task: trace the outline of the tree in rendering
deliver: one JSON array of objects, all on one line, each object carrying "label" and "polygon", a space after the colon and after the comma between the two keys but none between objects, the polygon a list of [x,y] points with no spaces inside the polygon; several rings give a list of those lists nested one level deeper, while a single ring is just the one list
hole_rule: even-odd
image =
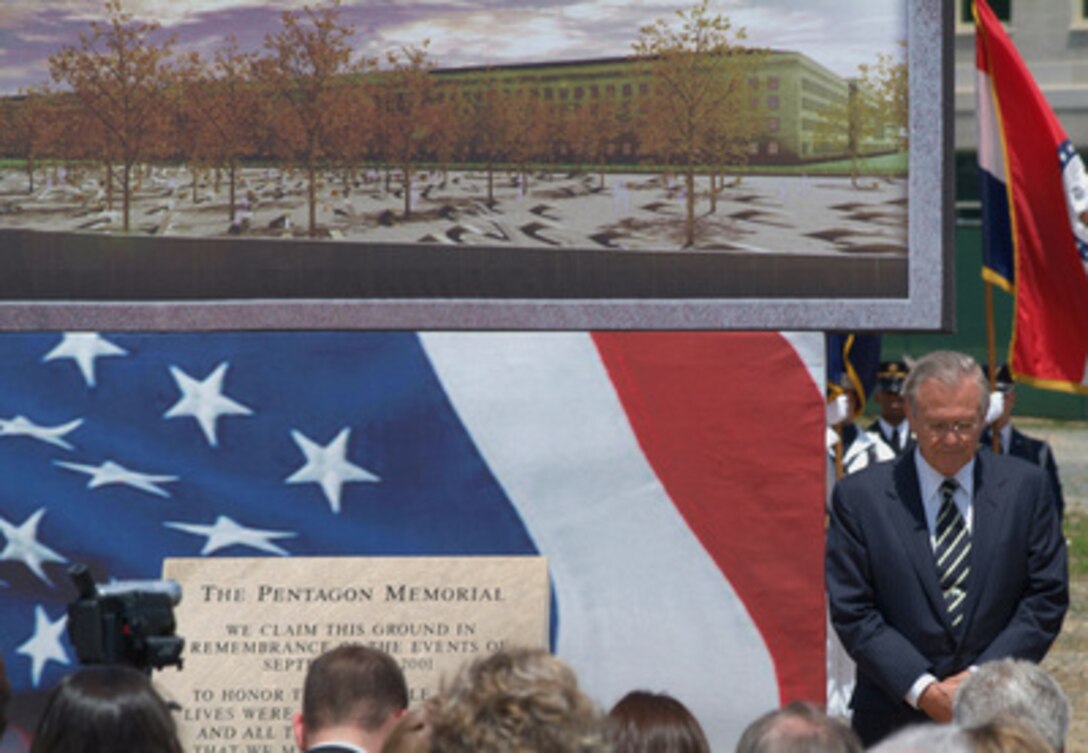
[{"label": "tree in rendering", "polygon": [[[708,129],[706,150],[709,175],[710,213],[716,212],[718,196],[725,187],[725,177],[730,168],[737,172],[736,183],[740,182],[739,166],[745,165],[748,161],[751,146],[763,129],[767,116],[759,106],[752,107],[751,95],[732,97],[723,106],[729,112]],[[748,69],[750,81],[765,58],[764,53],[753,49],[744,62],[744,67]]]},{"label": "tree in rendering", "polygon": [[357,177],[358,172],[367,160],[382,156],[380,152],[380,134],[377,104],[377,83],[369,76],[354,81],[351,85],[342,88],[338,106],[332,124],[331,159],[338,172],[345,196],[349,195]]},{"label": "tree in rendering", "polygon": [[487,204],[492,207],[496,202],[494,195],[494,173],[496,166],[505,156],[504,149],[507,137],[509,113],[497,72],[487,69],[480,74],[480,78],[465,87],[459,100],[459,119],[464,125],[464,149],[469,160],[483,163],[487,174]]},{"label": "tree in rendering", "polygon": [[319,168],[333,158],[337,149],[336,136],[339,131],[340,112],[345,90],[354,85],[354,74],[363,73],[362,69],[351,61],[353,29],[341,23],[341,2],[335,1],[325,9],[306,6],[299,12],[284,11],[281,16],[282,29],[265,37],[266,54],[257,65],[257,75],[274,101],[275,139],[279,155],[287,162],[304,170],[307,182],[308,230],[310,235],[317,235],[317,189]]},{"label": "tree in rendering", "polygon": [[[160,27],[158,23],[137,21],[131,14],[122,10],[120,0],[109,0],[106,4],[107,18],[105,22],[91,21],[91,33],[81,33],[78,46],[66,46],[49,58],[50,75],[55,82],[68,87],[84,109],[100,123],[105,141],[102,152],[109,166],[116,159],[121,166],[122,224],[125,232],[129,231],[133,168],[149,160],[161,146],[167,110],[165,103],[168,74],[174,41],[172,37],[159,44],[153,41]],[[112,185],[112,169],[108,169],[106,183]]]},{"label": "tree in rendering", "polygon": [[196,68],[196,75],[185,82],[186,102],[195,124],[199,154],[212,165],[226,170],[228,179],[228,217],[233,221],[237,211],[237,194],[238,174],[242,161],[255,153],[258,141],[259,116],[261,105],[258,89],[254,82],[255,54],[240,51],[235,37],[231,35],[224,46],[217,50],[211,65],[201,65]]},{"label": "tree in rendering", "polygon": [[58,97],[49,93],[46,88],[29,88],[16,97],[6,99],[0,109],[0,133],[4,142],[0,145],[9,155],[24,159],[28,183],[28,195],[35,192],[35,171],[39,160],[49,155],[58,137]]},{"label": "tree in rendering", "polygon": [[[865,90],[871,95],[877,104],[876,108],[874,130],[882,131],[885,138],[891,137],[899,150],[907,150],[909,143],[909,107],[908,66],[906,60],[890,54],[879,53],[875,64],[863,64],[859,66],[860,78],[864,83]],[[905,51],[905,42],[899,46]]]},{"label": "tree in rendering", "polygon": [[742,43],[746,36],[743,28],[734,29],[728,17],[711,14],[708,0],[704,0],[690,10],[677,12],[679,23],[675,26],[663,18],[642,28],[634,49],[649,80],[649,102],[639,110],[638,118],[642,126],[644,143],[651,145],[659,160],[674,163],[683,174],[686,198],[685,246],[694,245],[695,229],[696,174],[701,165],[714,161],[722,133],[730,133],[744,127],[738,116],[741,101],[747,97],[746,83],[754,68],[758,56]]},{"label": "tree in rendering", "polygon": [[816,129],[826,151],[838,152],[849,158],[851,167],[851,183],[854,188],[871,188],[872,184],[864,184],[860,181],[866,155],[880,148],[906,150],[908,143],[909,108],[907,85],[907,65],[890,55],[881,53],[874,64],[863,64],[858,67],[858,76],[848,80],[848,94],[830,101],[823,110]]},{"label": "tree in rendering", "polygon": [[605,167],[611,152],[622,132],[621,109],[614,100],[604,99],[583,104],[572,112],[568,121],[569,142],[576,156],[587,164],[596,166],[599,177],[599,188],[605,188]]},{"label": "tree in rendering", "polygon": [[398,52],[390,52],[387,56],[388,70],[382,71],[379,104],[382,141],[387,161],[399,169],[404,203],[404,217],[409,217],[412,209],[413,181],[418,163],[431,148],[435,132],[442,126],[438,118],[439,112],[436,101],[436,83],[432,74],[433,64],[428,58],[427,42],[420,47],[404,47]]},{"label": "tree in rendering", "polygon": [[541,159],[546,152],[550,115],[547,105],[539,98],[539,94],[526,87],[504,94],[506,116],[505,143],[504,152],[517,171],[520,190],[525,193],[529,191],[530,167],[533,162]]},{"label": "tree in rendering", "polygon": [[436,90],[433,114],[437,127],[434,132],[431,144],[434,158],[442,175],[442,187],[444,188],[448,178],[450,164],[463,150],[463,138],[464,124],[459,117],[461,112],[456,98],[458,87],[440,84]]},{"label": "tree in rendering", "polygon": [[202,105],[204,101],[204,63],[196,52],[180,57],[171,71],[171,80],[167,88],[167,97],[169,129],[167,135],[169,146],[165,151],[172,159],[178,159],[187,166],[192,175],[191,198],[195,204],[198,200],[198,176],[201,167],[210,162],[204,151],[206,144],[202,138]]}]

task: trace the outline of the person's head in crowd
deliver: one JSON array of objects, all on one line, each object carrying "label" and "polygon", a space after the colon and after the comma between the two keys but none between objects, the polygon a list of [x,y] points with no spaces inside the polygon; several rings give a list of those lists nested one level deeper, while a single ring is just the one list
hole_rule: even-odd
[{"label": "person's head in crowd", "polygon": [[381,753],[431,753],[431,730],[425,712],[421,709],[415,709],[402,716],[382,745]]},{"label": "person's head in crowd", "polygon": [[632,691],[615,704],[608,714],[608,732],[614,753],[709,753],[710,749],[704,732],[698,721],[688,708],[678,700],[666,694],[658,694],[645,691]]},{"label": "person's head in crowd", "polygon": [[538,649],[514,648],[477,658],[463,666],[447,685],[427,703],[426,712],[432,731],[433,749],[440,753],[603,753],[608,750],[603,714],[580,688],[574,672],[569,666],[546,651]]},{"label": "person's head in crowd", "polygon": [[11,698],[11,687],[8,679],[6,673],[3,657],[0,655],[0,735],[3,735],[7,726],[7,706]]},{"label": "person's head in crowd", "polygon": [[1031,727],[1042,736],[1056,752],[1064,749],[1071,716],[1070,701],[1057,681],[1039,665],[1029,661],[1016,659],[1002,659],[981,664],[961,685],[955,697],[953,710],[954,720],[963,727],[974,727],[1001,717],[1016,719]]},{"label": "person's head in crowd", "polygon": [[[1001,412],[992,422],[993,427],[999,430],[1009,423],[1015,405],[1016,397],[1015,386],[1008,364],[1000,363],[995,370],[995,376],[992,383],[994,391],[1001,393]],[[989,365],[982,365],[983,371],[989,385]],[[998,410],[995,405],[994,411]]]},{"label": "person's head in crowd", "polygon": [[134,668],[120,665],[87,666],[67,676],[51,691],[35,732],[30,753],[182,753],[175,722],[168,705],[153,687],[148,677]]},{"label": "person's head in crowd", "polygon": [[905,380],[911,370],[903,360],[892,361],[882,361],[879,365],[876,378],[874,397],[880,409],[880,416],[891,425],[897,426],[905,419],[905,407],[902,393]]},{"label": "person's head in crowd", "polygon": [[952,351],[935,351],[919,359],[912,368],[904,384],[904,396],[909,420],[917,438],[918,449],[924,460],[941,475],[951,477],[972,459],[977,449],[989,403],[989,389],[981,369],[975,360],[966,354]]},{"label": "person's head in crowd", "polygon": [[8,723],[9,704],[12,698],[12,689],[6,673],[4,662],[0,656],[0,753],[28,753],[30,745],[30,739],[28,734],[16,725]]},{"label": "person's head in crowd", "polygon": [[744,731],[736,746],[736,753],[861,753],[862,746],[856,734],[843,721],[829,716],[817,706],[807,702],[796,701],[783,708],[769,712],[753,721]]},{"label": "person's head in crowd", "polygon": [[1004,717],[991,720],[981,725],[965,728],[964,732],[973,753],[1055,753],[1055,751],[1041,735],[1027,724],[1010,717]]},{"label": "person's head in crowd", "polygon": [[956,725],[927,722],[908,726],[898,730],[867,750],[867,753],[974,753],[974,743],[963,729]]},{"label": "person's head in crowd", "polygon": [[345,644],[326,652],[315,659],[308,668],[303,689],[302,712],[294,717],[294,733],[297,744],[305,750],[324,743],[346,743],[376,753],[408,706],[408,693],[406,681],[396,660],[382,651],[357,644]]}]

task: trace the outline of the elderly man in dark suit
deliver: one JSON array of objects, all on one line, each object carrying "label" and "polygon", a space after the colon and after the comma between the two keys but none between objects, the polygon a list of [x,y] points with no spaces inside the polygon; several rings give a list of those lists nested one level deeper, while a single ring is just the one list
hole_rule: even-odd
[{"label": "elderly man in dark suit", "polygon": [[1058,635],[1068,604],[1066,550],[1049,481],[1043,471],[1022,461],[977,450],[990,395],[980,367],[970,356],[942,350],[917,361],[904,387],[908,416],[917,440],[913,451],[842,479],[834,488],[826,557],[826,579],[832,622],[846,650],[857,664],[857,683],[852,700],[852,724],[867,747],[901,726],[928,719],[950,721],[954,692],[972,666],[1005,656],[1040,661]]}]

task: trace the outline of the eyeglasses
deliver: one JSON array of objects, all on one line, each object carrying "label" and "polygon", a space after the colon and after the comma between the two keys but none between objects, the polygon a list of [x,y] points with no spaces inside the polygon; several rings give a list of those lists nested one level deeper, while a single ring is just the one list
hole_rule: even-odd
[{"label": "eyeglasses", "polygon": [[949,422],[945,421],[931,422],[926,422],[924,425],[925,430],[932,435],[939,437],[945,437],[950,431],[960,437],[968,437],[975,433],[980,423],[976,419],[971,421],[965,421]]}]

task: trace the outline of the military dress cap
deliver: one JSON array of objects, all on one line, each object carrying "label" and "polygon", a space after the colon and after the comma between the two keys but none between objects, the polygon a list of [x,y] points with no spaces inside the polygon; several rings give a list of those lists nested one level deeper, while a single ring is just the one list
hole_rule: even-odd
[{"label": "military dress cap", "polygon": [[[996,369],[996,377],[993,383],[996,390],[1006,392],[1012,389],[1014,385],[1014,381],[1007,363],[999,363]],[[990,372],[988,364],[982,367],[988,382],[990,377]]]},{"label": "military dress cap", "polygon": [[897,360],[895,361],[882,361],[878,368],[876,386],[880,390],[892,393],[900,393],[910,368],[904,361]]}]

